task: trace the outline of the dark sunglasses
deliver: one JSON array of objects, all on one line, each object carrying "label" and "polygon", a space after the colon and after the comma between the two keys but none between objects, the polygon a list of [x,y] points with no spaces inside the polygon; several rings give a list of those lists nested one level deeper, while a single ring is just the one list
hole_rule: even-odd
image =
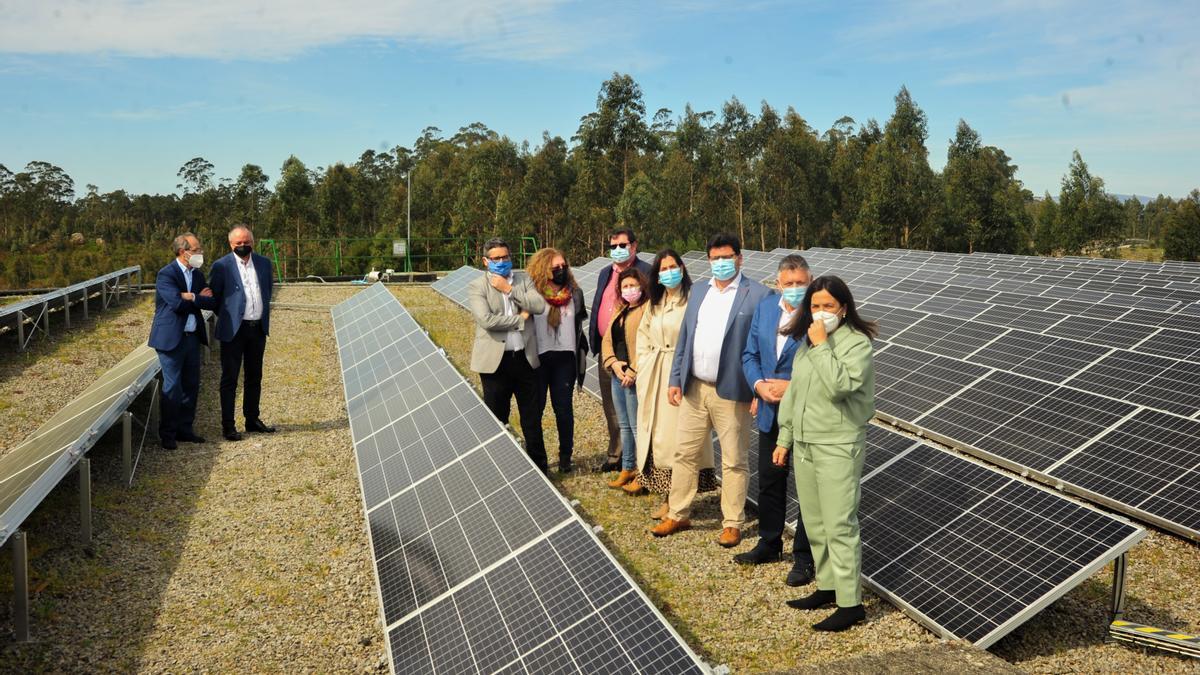
[{"label": "dark sunglasses", "polygon": [[610,250],[614,250],[618,248],[626,248],[631,244],[628,242],[623,242],[621,243],[610,243],[609,246]]},{"label": "dark sunglasses", "polygon": [[554,271],[567,270],[569,266],[565,265],[561,265],[559,266],[555,266],[551,268],[552,273]]}]

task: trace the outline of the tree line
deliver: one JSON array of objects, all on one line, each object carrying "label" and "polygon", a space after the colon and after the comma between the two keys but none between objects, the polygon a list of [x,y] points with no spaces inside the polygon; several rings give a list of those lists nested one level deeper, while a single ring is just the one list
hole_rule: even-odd
[{"label": "tree line", "polygon": [[[305,255],[332,252],[335,241],[347,242],[343,255],[373,258],[391,267],[391,238],[404,235],[410,195],[413,249],[425,246],[426,264],[451,268],[488,236],[535,236],[540,244],[563,248],[577,262],[602,254],[608,231],[618,223],[633,227],[651,247],[697,248],[715,230],[736,232],[747,247],[899,247],[961,252],[982,251],[1054,255],[1104,252],[1125,239],[1143,240],[1175,259],[1200,259],[1200,190],[1177,200],[1160,195],[1149,203],[1114,198],[1075,151],[1056,194],[1033,195],[1016,176],[1018,167],[1002,149],[988,144],[963,120],[947,144],[944,170],[934,172],[928,161],[927,117],[903,86],[896,95],[894,111],[886,123],[842,117],[825,131],[816,130],[791,106],[781,112],[764,101],[755,112],[733,97],[717,111],[646,109],[641,88],[629,75],[615,74],[600,86],[595,110],[584,116],[571,139],[544,134],[538,146],[518,143],[477,121],[448,136],[436,127],[426,128],[410,147],[364,151],[354,163],[311,168],[294,155],[284,161],[273,184],[263,167],[246,163],[236,178],[216,178],[213,164],[199,156],[178,170],[178,194],[133,194],[121,189],[101,194],[92,184],[78,197],[71,176],[50,162],[34,161],[16,174],[0,163],[0,278],[9,285],[76,280],[99,259],[154,269],[170,258],[165,242],[187,228],[219,246],[229,225],[246,222],[260,239],[307,240]],[[331,274],[330,259],[293,272]]]}]

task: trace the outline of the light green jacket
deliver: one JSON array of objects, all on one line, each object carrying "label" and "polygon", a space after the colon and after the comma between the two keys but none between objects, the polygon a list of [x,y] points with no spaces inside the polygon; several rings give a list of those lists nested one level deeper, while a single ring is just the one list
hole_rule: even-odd
[{"label": "light green jacket", "polygon": [[790,449],[797,443],[839,444],[860,442],[865,438],[866,426],[875,413],[874,393],[873,349],[869,337],[844,323],[820,345],[810,349],[805,341],[794,357],[791,381],[779,406],[779,431],[777,445]]}]

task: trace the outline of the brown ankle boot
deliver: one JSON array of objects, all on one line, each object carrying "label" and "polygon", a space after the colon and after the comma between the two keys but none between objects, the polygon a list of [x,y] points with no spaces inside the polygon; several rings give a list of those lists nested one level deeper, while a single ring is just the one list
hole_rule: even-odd
[{"label": "brown ankle boot", "polygon": [[614,489],[621,488],[633,480],[636,476],[636,472],[629,470],[621,470],[616,479],[608,483],[609,487]]},{"label": "brown ankle boot", "polygon": [[646,492],[646,490],[640,483],[639,479],[636,476],[634,479],[621,488],[622,490],[630,496],[637,496]]}]

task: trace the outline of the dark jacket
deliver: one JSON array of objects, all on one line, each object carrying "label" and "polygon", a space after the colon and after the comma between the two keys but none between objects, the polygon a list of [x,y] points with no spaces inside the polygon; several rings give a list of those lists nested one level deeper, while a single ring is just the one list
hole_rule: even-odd
[{"label": "dark jacket", "polygon": [[[721,349],[718,376],[715,384],[718,396],[723,399],[749,403],[754,398],[743,372],[742,357],[749,334],[752,320],[759,302],[770,293],[769,289],[747,276],[743,273],[727,320]],[[686,393],[691,380],[691,371],[699,309],[711,287],[711,280],[707,279],[694,285],[690,291],[688,302],[675,350],[669,385],[679,387]]]},{"label": "dark jacket", "polygon": [[[749,336],[742,356],[743,370],[748,385],[753,389],[754,383],[764,379],[791,380],[793,359],[800,343],[791,336],[787,337],[781,355],[776,359],[778,325],[783,311],[780,305],[780,295],[773,293],[760,301],[754,313]],[[778,404],[770,404],[759,397],[757,424],[760,432],[769,433],[777,415]]]},{"label": "dark jacket", "polygon": [[188,316],[196,317],[196,332],[202,344],[208,344],[207,335],[202,310],[217,310],[217,300],[213,297],[204,297],[199,294],[207,287],[203,273],[198,269],[192,271],[192,285],[191,292],[196,294],[195,301],[184,300],[180,295],[188,290],[186,279],[178,261],[174,259],[159,271],[156,278],[156,305],[148,345],[158,351],[171,351],[177,347],[183,335]]},{"label": "dark jacket", "polygon": [[[603,293],[609,282],[614,268],[612,263],[602,269],[598,275],[596,288],[591,305],[592,315],[589,322],[588,345],[589,343],[592,355],[598,355],[601,347],[601,338],[599,334],[598,319],[599,309]],[[653,278],[652,266],[638,257],[633,264],[651,279]]]},{"label": "dark jacket", "polygon": [[[233,340],[239,328],[245,312],[246,301],[237,256],[232,252],[215,261],[211,269],[211,285],[214,295],[219,304],[217,334],[219,340],[225,342]],[[269,335],[270,306],[273,287],[272,265],[269,259],[256,253],[251,253],[251,258],[257,277],[263,306],[261,319],[263,335]]]}]

